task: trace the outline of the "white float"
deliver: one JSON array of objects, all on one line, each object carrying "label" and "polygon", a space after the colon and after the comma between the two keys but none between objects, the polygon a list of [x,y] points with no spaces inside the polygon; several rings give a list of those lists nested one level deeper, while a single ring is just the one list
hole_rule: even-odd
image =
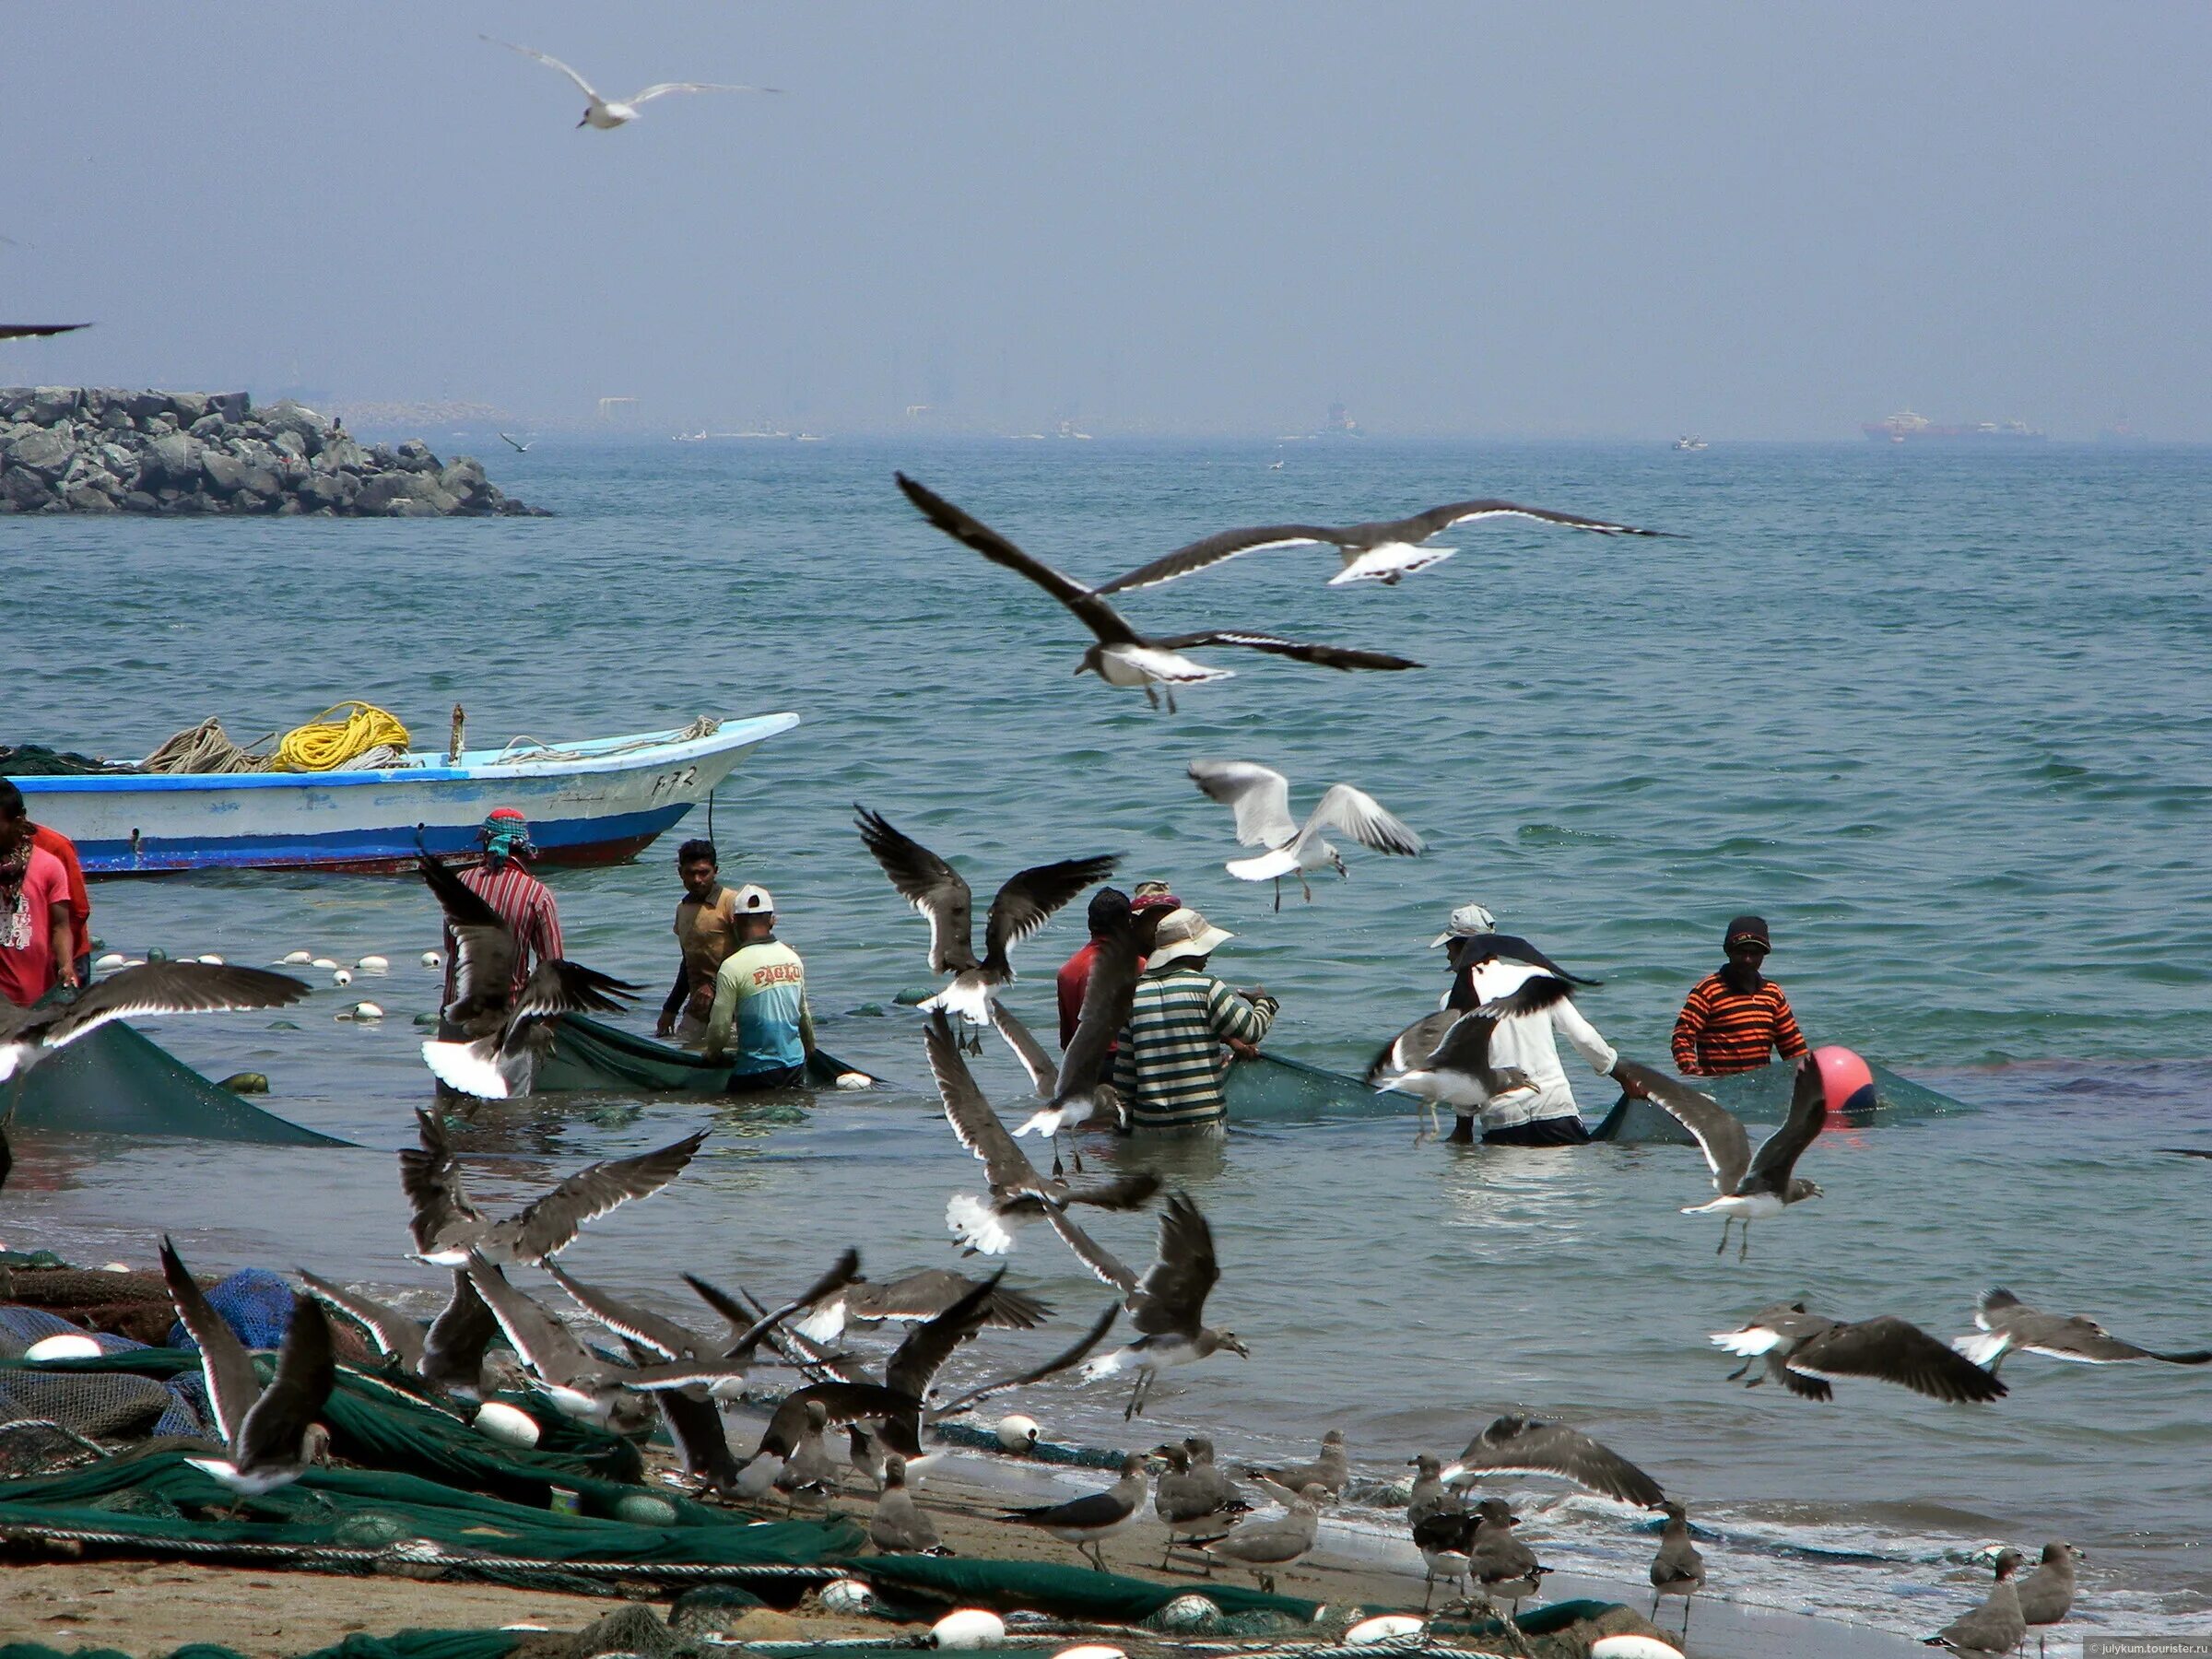
[{"label": "white float", "polygon": [[839,1074],[835,1080],[835,1088],[846,1090],[859,1090],[870,1088],[876,1081],[869,1075],[855,1071],[847,1071]]},{"label": "white float", "polygon": [[101,1271],[118,1274],[129,1274],[134,1270],[125,1263],[119,1261],[112,1261],[102,1265]]},{"label": "white float", "polygon": [[1206,1595],[1188,1594],[1177,1597],[1162,1607],[1157,1617],[1161,1629],[1171,1630],[1192,1630],[1210,1625],[1220,1618],[1220,1608]]},{"label": "white float", "polygon": [[530,1415],[503,1402],[487,1401],[480,1406],[471,1425],[479,1432],[502,1444],[523,1449],[535,1448],[540,1437],[539,1426]]},{"label": "white float", "polygon": [[997,1647],[1005,1641],[1006,1623],[997,1614],[984,1609],[962,1608],[946,1615],[932,1627],[928,1639],[931,1645],[940,1650],[969,1651]]},{"label": "white float", "polygon": [[389,959],[381,955],[371,954],[360,958],[354,966],[360,971],[382,974],[389,971]]},{"label": "white float", "polygon": [[1124,1649],[1106,1644],[1093,1643],[1074,1646],[1061,1651],[1053,1659],[1127,1659]]},{"label": "white float", "polygon": [[204,953],[197,956],[196,960],[202,964],[217,966],[225,965],[225,959],[220,955],[210,953]]},{"label": "white float", "polygon": [[1371,1618],[1352,1626],[1346,1633],[1344,1640],[1347,1645],[1361,1646],[1402,1640],[1419,1635],[1426,1628],[1425,1620],[1418,1617],[1401,1614],[1389,1614]]},{"label": "white float", "polygon": [[325,957],[319,957],[312,959],[309,965],[320,971],[329,971],[337,970],[339,965],[335,959]]},{"label": "white float", "polygon": [[443,967],[443,959],[441,954],[434,949],[423,953],[420,959],[423,967],[434,970]]},{"label": "white float", "polygon": [[106,971],[124,965],[127,959],[122,953],[112,951],[104,954],[95,960],[93,965],[96,971]]},{"label": "white float", "polygon": [[312,965],[312,953],[304,949],[294,949],[279,959],[279,965]]},{"label": "white float", "polygon": [[1665,1641],[1653,1638],[1631,1634],[1617,1634],[1602,1638],[1590,1648],[1590,1659],[1684,1659],[1680,1651]]},{"label": "white float", "polygon": [[352,982],[353,975],[348,970],[338,968],[334,971],[331,975],[334,985],[340,987],[347,986]]},{"label": "white float", "polygon": [[24,1351],[23,1359],[36,1363],[57,1360],[98,1358],[103,1351],[95,1338],[79,1333],[60,1333],[43,1338],[32,1344]]},{"label": "white float", "polygon": [[995,1428],[996,1438],[1003,1448],[1011,1453],[1025,1453],[1033,1449],[1041,1435],[1041,1427],[1034,1418],[1021,1414],[1010,1414],[1000,1419]]},{"label": "white float", "polygon": [[382,1006],[372,1002],[363,1001],[353,1005],[347,1009],[335,1016],[335,1019],[370,1021],[382,1019],[385,1012]]},{"label": "white float", "polygon": [[834,1581],[823,1587],[818,1595],[819,1604],[826,1612],[838,1615],[853,1615],[868,1611],[874,1603],[875,1595],[871,1587],[859,1580],[846,1578]]}]

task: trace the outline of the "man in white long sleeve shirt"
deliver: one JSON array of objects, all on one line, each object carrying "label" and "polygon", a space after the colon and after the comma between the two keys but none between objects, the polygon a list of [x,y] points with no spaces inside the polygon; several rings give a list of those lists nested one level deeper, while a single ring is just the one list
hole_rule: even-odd
[{"label": "man in white long sleeve shirt", "polygon": [[[1483,1140],[1488,1144],[1536,1147],[1580,1145],[1589,1140],[1558,1051],[1556,1038],[1562,1035],[1599,1075],[1609,1075],[1619,1056],[1571,1000],[1562,1000],[1544,1011],[1500,1019],[1492,1034],[1488,1062],[1495,1067],[1519,1067],[1535,1086],[1535,1092],[1517,1091],[1482,1109]],[[1489,912],[1470,904],[1453,912],[1452,929],[1439,940],[1453,944],[1453,980],[1443,1005],[1467,1010],[1508,994],[1527,980],[1553,971],[1547,958],[1534,963],[1519,957],[1540,954],[1521,940],[1495,935]],[[1474,1117],[1461,1116],[1449,1139],[1463,1144],[1474,1140]]]}]

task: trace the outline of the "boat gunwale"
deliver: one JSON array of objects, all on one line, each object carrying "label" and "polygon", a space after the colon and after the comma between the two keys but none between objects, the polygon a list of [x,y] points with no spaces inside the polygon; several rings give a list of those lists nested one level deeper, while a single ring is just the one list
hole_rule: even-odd
[{"label": "boat gunwale", "polygon": [[[26,794],[130,794],[315,787],[344,788],[408,783],[441,783],[532,781],[647,770],[653,766],[679,763],[762,742],[802,724],[794,712],[745,717],[705,737],[605,754],[542,760],[529,759],[321,772],[162,773],[98,773],[54,776],[25,776],[14,779]],[[677,735],[680,727],[665,731],[577,740],[565,747],[608,746]],[[487,756],[508,751],[473,751]]]}]

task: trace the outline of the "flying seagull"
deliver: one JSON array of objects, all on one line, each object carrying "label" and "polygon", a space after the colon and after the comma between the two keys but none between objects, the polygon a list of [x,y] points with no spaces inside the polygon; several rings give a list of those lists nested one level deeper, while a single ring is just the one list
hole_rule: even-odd
[{"label": "flying seagull", "polygon": [[1821,1194],[1819,1185],[1793,1176],[1794,1164],[1819,1134],[1827,1116],[1824,1087],[1817,1063],[1808,1055],[1799,1060],[1789,1112],[1783,1124],[1752,1154],[1744,1123],[1712,1098],[1632,1061],[1620,1061],[1614,1074],[1629,1093],[1650,1099],[1683,1124],[1699,1142],[1720,1195],[1705,1205],[1684,1207],[1682,1214],[1723,1214],[1724,1230],[1715,1254],[1724,1252],[1729,1226],[1739,1219],[1744,1224],[1738,1257],[1747,1256],[1749,1223],[1781,1215],[1786,1207]]},{"label": "flying seagull", "polygon": [[1760,1374],[1750,1377],[1746,1386],[1755,1386],[1771,1378],[1802,1397],[1824,1401],[1831,1396],[1830,1382],[1840,1378],[1862,1377],[1896,1383],[1933,1398],[1952,1403],[1985,1403],[2004,1395],[2008,1389],[1987,1370],[1903,1319],[1887,1315],[1846,1324],[1808,1312],[1802,1301],[1768,1306],[1737,1330],[1712,1335],[1712,1343],[1747,1360],[1731,1378],[1740,1378],[1763,1358]]},{"label": "flying seagull", "polygon": [[22,1079],[28,1070],[65,1046],[109,1022],[140,1016],[273,1008],[289,1006],[310,994],[311,987],[298,979],[265,970],[183,961],[160,961],[123,968],[90,985],[68,1003],[23,1009],[0,1000],[0,1082]]},{"label": "flying seagull", "polygon": [[418,1258],[437,1265],[466,1266],[474,1256],[491,1263],[538,1264],[571,1243],[583,1225],[630,1199],[649,1196],[675,1180],[696,1153],[709,1131],[701,1129],[665,1147],[626,1159],[595,1162],[568,1178],[512,1216],[496,1222],[486,1218],[467,1198],[458,1160],[437,1113],[418,1109],[418,1147],[399,1152],[403,1190],[412,1206],[410,1230]]},{"label": "flying seagull", "polygon": [[1248,1347],[1230,1331],[1212,1329],[1204,1323],[1205,1303],[1220,1276],[1209,1223],[1185,1194],[1170,1194],[1161,1210],[1155,1257],[1141,1278],[1117,1258],[1096,1243],[1057,1206],[1047,1206],[1047,1220],[1096,1277],[1121,1292],[1139,1335],[1134,1342],[1086,1364],[1081,1380],[1090,1382],[1134,1371],[1137,1375],[1124,1420],[1140,1413],[1159,1369],[1199,1361],[1220,1350],[1249,1358]]},{"label": "flying seagull", "polygon": [[1564,1425],[1516,1415],[1500,1416],[1473,1439],[1456,1460],[1441,1472],[1446,1485],[1465,1485],[1482,1474],[1497,1472],[1551,1475],[1568,1479],[1601,1496],[1642,1508],[1656,1508],[1665,1501],[1665,1493],[1654,1479],[1636,1465],[1587,1435]]},{"label": "flying seagull", "polygon": [[[1118,1108],[1118,1097],[1100,1079],[1114,1041],[1130,1016],[1139,961],[1134,918],[1126,898],[1108,888],[1093,900],[1089,924],[1095,948],[1076,1029],[1056,1064],[1027,1029],[1001,1002],[992,1004],[993,1020],[1022,1063],[1043,1106],[1013,1131],[1018,1138],[1035,1132],[1054,1139],[1054,1176],[1064,1173],[1056,1140],[1063,1131],[1100,1116],[1111,1123]],[[1078,1173],[1083,1168],[1078,1151],[1072,1159]]]},{"label": "flying seagull", "polygon": [[0,324],[0,340],[52,336],[79,330],[91,325],[87,324]]},{"label": "flying seagull", "polygon": [[1278,547],[1318,545],[1334,546],[1342,559],[1342,569],[1328,580],[1331,586],[1372,581],[1390,585],[1452,555],[1456,549],[1423,546],[1430,537],[1462,522],[1514,517],[1609,535],[1657,536],[1665,533],[1488,498],[1438,507],[1405,519],[1334,527],[1285,524],[1227,531],[1196,541],[1103,585],[1096,592],[1109,594],[1162,583],[1247,553]]},{"label": "flying seagull", "polygon": [[1187,773],[1205,794],[1233,808],[1238,842],[1267,849],[1262,855],[1228,862],[1227,872],[1245,881],[1274,881],[1276,910],[1281,907],[1281,882],[1285,876],[1295,876],[1308,902],[1312,897],[1307,873],[1333,866],[1340,877],[1349,876],[1339,852],[1324,837],[1334,828],[1368,848],[1387,854],[1416,855],[1425,847],[1420,836],[1366,793],[1343,782],[1330,786],[1301,826],[1289,813],[1289,781],[1279,772],[1253,762],[1194,760]]},{"label": "flying seagull", "polygon": [[1500,1019],[1541,1011],[1566,998],[1572,989],[1562,978],[1532,974],[1505,995],[1466,1012],[1441,1009],[1412,1023],[1382,1048],[1365,1076],[1370,1087],[1411,1094],[1426,1104],[1431,1135],[1438,1129],[1437,1106],[1449,1103],[1458,1115],[1471,1115],[1502,1096],[1537,1088],[1522,1067],[1491,1067],[1488,1058],[1492,1035]]},{"label": "flying seagull", "polygon": [[924,1012],[948,1009],[971,1026],[988,1023],[991,1004],[1015,977],[1009,959],[1011,948],[1038,930],[1053,914],[1088,887],[1111,876],[1117,861],[1113,854],[1071,859],[1018,871],[999,888],[987,916],[984,954],[979,959],[973,949],[971,888],[946,861],[904,834],[879,815],[855,806],[861,840],[900,894],[931,924],[930,966],[935,972],[953,975],[952,985],[919,1005]]},{"label": "flying seagull", "polygon": [[1003,1255],[1013,1247],[1012,1224],[1056,1215],[1064,1206],[1080,1204],[1111,1209],[1139,1209],[1159,1192],[1159,1177],[1141,1172],[1082,1189],[1042,1176],[1005,1126],[973,1079],[942,1009],[924,1030],[925,1047],[947,1119],[960,1144],[983,1164],[990,1191],[987,1197],[957,1193],[947,1203],[947,1225],[972,1253]]},{"label": "flying seagull", "polygon": [[652,1408],[629,1387],[641,1374],[639,1368],[618,1364],[589,1351],[560,1319],[507,1281],[500,1267],[481,1257],[471,1257],[466,1268],[472,1282],[542,1393],[563,1416],[621,1434],[635,1433],[652,1420]]},{"label": "flying seagull", "polygon": [[605,100],[572,66],[542,52],[482,34],[480,39],[545,64],[568,76],[587,98],[587,105],[578,126],[589,125],[598,130],[612,130],[638,118],[641,105],[666,94],[699,92],[738,92],[778,93],[780,88],[735,85],[685,82],[656,83],[623,100]]},{"label": "flying seagull", "polygon": [[539,1061],[552,1041],[551,1020],[564,1013],[618,1012],[641,987],[562,959],[544,959],[532,970],[518,994],[513,990],[513,975],[524,947],[500,913],[450,869],[426,853],[418,858],[418,872],[440,903],[455,940],[454,999],[443,1008],[444,1018],[462,1030],[464,1041],[427,1040],[422,1046],[423,1061],[441,1081],[462,1093],[483,1099],[508,1099],[530,1092]]},{"label": "flying seagull", "polygon": [[1980,1297],[1975,1318],[1980,1333],[1954,1339],[1952,1347],[1977,1365],[1996,1371],[2006,1356],[2016,1347],[2051,1358],[2083,1364],[2108,1364],[2145,1359],[2188,1366],[2212,1363],[2212,1350],[2158,1352],[2112,1336],[2100,1324],[2086,1317],[2048,1314],[2028,1306],[2007,1289],[1994,1287]]},{"label": "flying seagull", "polygon": [[[944,1312],[974,1288],[977,1282],[947,1269],[932,1267],[877,1284],[856,1274],[843,1284],[821,1295],[809,1297],[791,1327],[813,1342],[829,1343],[837,1341],[850,1324],[871,1327],[887,1321],[906,1324],[924,1322]],[[994,1328],[1033,1329],[1052,1317],[1051,1307],[1024,1293],[1000,1286],[989,1300],[986,1324]]]},{"label": "flying seagull", "polygon": [[497,435],[518,453],[527,453],[532,443],[519,441],[502,430]]},{"label": "flying seagull", "polygon": [[186,1460],[244,1500],[292,1483],[322,1454],[330,1438],[318,1418],[335,1383],[335,1363],[327,1313],[313,1299],[295,1293],[290,1323],[269,1385],[262,1387],[247,1348],[206,1299],[166,1235],[159,1249],[163,1277],[181,1322],[199,1348],[206,1389],[226,1446],[226,1457]]},{"label": "flying seagull", "polygon": [[382,1355],[433,1389],[472,1397],[485,1394],[484,1356],[498,1324],[464,1269],[454,1268],[453,1290],[446,1307],[429,1322],[418,1320],[375,1300],[301,1269],[299,1276],[311,1294],[368,1330]]},{"label": "flying seagull", "polygon": [[1422,665],[1393,654],[1322,644],[1303,643],[1250,630],[1213,629],[1183,635],[1151,637],[1139,634],[1100,594],[1035,559],[1006,538],[900,473],[898,486],[935,527],[994,562],[1017,571],[1058,599],[1096,636],[1075,673],[1092,672],[1115,688],[1143,688],[1152,707],[1159,707],[1163,688],[1168,712],[1175,712],[1173,686],[1230,678],[1235,671],[1199,663],[1183,653],[1206,647],[1245,648],[1341,670],[1404,670]]}]

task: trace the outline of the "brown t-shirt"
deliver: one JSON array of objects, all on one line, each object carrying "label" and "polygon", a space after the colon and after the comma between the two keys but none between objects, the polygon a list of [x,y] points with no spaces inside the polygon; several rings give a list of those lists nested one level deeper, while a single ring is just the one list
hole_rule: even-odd
[{"label": "brown t-shirt", "polygon": [[687,971],[688,990],[685,1012],[704,1022],[713,1003],[717,971],[737,946],[735,924],[737,913],[734,891],[719,884],[706,903],[688,898],[678,904],[674,927]]}]

